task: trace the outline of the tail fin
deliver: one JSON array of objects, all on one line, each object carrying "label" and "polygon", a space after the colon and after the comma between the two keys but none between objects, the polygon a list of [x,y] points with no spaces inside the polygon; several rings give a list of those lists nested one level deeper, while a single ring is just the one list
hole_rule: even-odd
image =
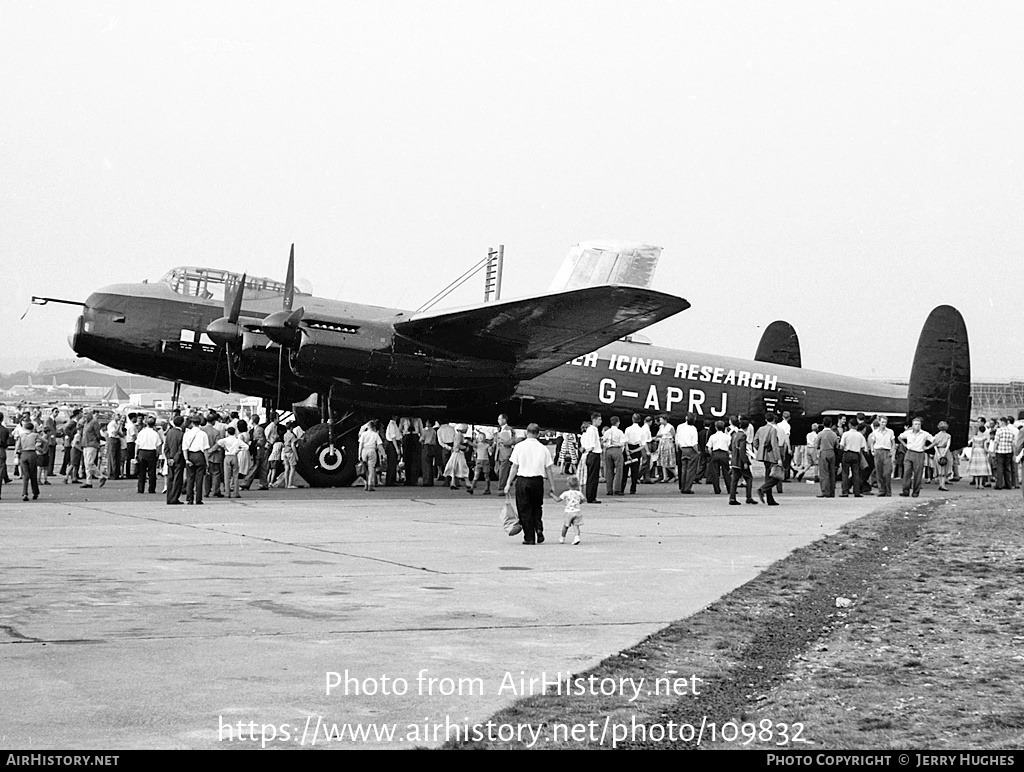
[{"label": "tail fin", "polygon": [[779,320],[770,324],[763,333],[754,358],[756,361],[792,367],[801,367],[801,359],[799,341],[795,329],[787,322]]},{"label": "tail fin", "polygon": [[617,242],[585,242],[572,247],[550,287],[549,292],[568,290],[607,284],[626,285],[650,289],[662,248],[646,244]]},{"label": "tail fin", "polygon": [[961,313],[951,306],[944,305],[935,308],[929,315],[921,332],[913,363],[908,392],[908,421],[916,416],[922,417],[926,432],[934,433],[940,420],[948,422],[953,448],[963,447],[967,442],[971,411],[971,385],[969,344],[966,326]]}]

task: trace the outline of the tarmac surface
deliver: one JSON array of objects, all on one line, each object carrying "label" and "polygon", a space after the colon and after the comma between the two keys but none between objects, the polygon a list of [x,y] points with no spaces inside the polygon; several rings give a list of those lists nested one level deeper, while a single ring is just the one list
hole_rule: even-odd
[{"label": "tarmac surface", "polygon": [[563,506],[549,499],[545,506],[546,544],[527,547],[501,530],[499,512],[504,497],[437,488],[252,491],[239,500],[209,499],[201,506],[166,507],[163,495],[137,495],[134,481],[110,481],[103,489],[83,490],[55,480],[35,502],[22,503],[19,485],[4,486],[0,503],[0,748],[87,749],[268,747],[433,747],[455,736],[453,727],[485,721],[495,711],[559,678],[579,673],[679,618],[694,613],[793,551],[880,505],[876,497],[816,499],[817,485],[789,483],[778,507],[732,506],[701,484],[695,496],[681,496],[673,484],[641,486],[636,496],[610,497],[585,508],[582,544],[558,544]]}]

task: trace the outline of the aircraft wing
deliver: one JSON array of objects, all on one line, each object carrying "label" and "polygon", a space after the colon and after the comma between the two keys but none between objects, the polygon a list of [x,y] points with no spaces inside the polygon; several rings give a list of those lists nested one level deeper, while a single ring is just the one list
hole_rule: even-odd
[{"label": "aircraft wing", "polygon": [[601,285],[514,300],[491,302],[465,309],[423,312],[395,325],[396,332],[421,344],[479,360],[507,362],[514,376],[522,379],[532,378],[688,308],[690,304],[682,298],[644,288],[619,285]]}]

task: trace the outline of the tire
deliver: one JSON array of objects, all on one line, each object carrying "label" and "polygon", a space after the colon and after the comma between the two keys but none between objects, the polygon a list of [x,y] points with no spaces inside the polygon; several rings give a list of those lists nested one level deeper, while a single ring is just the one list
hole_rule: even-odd
[{"label": "tire", "polygon": [[357,442],[355,437],[350,435],[342,439],[336,439],[334,452],[341,458],[332,458],[327,424],[318,424],[304,434],[296,445],[297,457],[297,470],[303,479],[312,487],[346,487],[352,485],[356,478],[357,454]]}]

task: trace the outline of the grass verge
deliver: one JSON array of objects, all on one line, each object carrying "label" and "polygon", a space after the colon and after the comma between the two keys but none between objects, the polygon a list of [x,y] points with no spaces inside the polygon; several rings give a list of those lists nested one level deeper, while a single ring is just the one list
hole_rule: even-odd
[{"label": "grass verge", "polygon": [[[695,615],[675,623],[579,676],[588,684],[626,684],[613,695],[549,693],[521,700],[491,718],[496,723],[543,725],[541,747],[861,749],[1018,749],[1024,747],[1024,522],[1024,502],[1015,492],[972,493],[915,504],[898,500],[777,562],[761,575]],[[453,743],[446,747],[521,747],[527,743]]]}]

